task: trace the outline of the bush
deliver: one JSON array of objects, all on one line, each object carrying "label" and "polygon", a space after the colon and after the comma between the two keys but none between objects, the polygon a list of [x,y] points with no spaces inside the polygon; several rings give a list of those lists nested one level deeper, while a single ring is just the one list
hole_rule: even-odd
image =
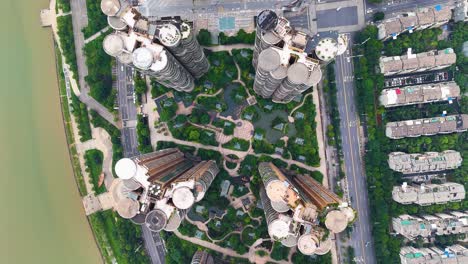
[{"label": "bush", "polygon": [[436,49],[438,45],[438,37],[443,31],[439,28],[432,28],[419,31],[416,31],[411,34],[407,33],[399,35],[397,39],[394,40],[392,39],[386,42],[384,50],[386,56],[398,56],[403,54],[408,48],[412,48],[412,53],[419,53],[431,50]]},{"label": "bush", "polygon": [[137,118],[137,127],[136,127],[138,142],[138,149],[142,154],[147,153],[149,153],[153,151],[152,144],[151,146],[150,130],[148,125],[148,121],[147,117],[143,117],[142,115],[138,115]]},{"label": "bush", "polygon": [[57,0],[56,5],[56,9],[60,9],[63,11],[61,12],[67,13],[71,11],[70,2],[70,0]]},{"label": "bush", "polygon": [[383,12],[377,12],[373,14],[373,21],[375,22],[380,21],[384,19],[385,15]]},{"label": "bush", "polygon": [[72,108],[73,108],[72,112],[74,116],[77,123],[78,131],[79,129],[78,133],[80,136],[80,142],[84,142],[91,139],[92,137],[92,133],[87,108],[85,104],[79,101],[79,99],[73,94],[75,93],[71,93],[72,100]]},{"label": "bush", "polygon": [[277,260],[288,260],[289,251],[290,249],[284,246],[279,242],[275,242],[272,250],[270,255],[272,259]]},{"label": "bush", "polygon": [[107,17],[101,10],[100,6],[101,0],[86,0],[87,13],[88,21],[88,25],[84,28],[82,30],[85,39],[89,38],[95,34],[99,31],[107,27],[108,25],[107,21]]},{"label": "bush", "polygon": [[137,104],[141,105],[142,101],[142,96],[144,96],[145,95],[147,91],[147,87],[145,78],[140,73],[136,72],[135,71],[134,80],[134,84],[136,100]]},{"label": "bush", "polygon": [[228,142],[222,145],[223,148],[225,148],[240,151],[246,151],[248,150],[250,146],[250,142],[246,140],[238,138],[233,138]]},{"label": "bush", "polygon": [[200,29],[200,30],[197,36],[197,39],[200,45],[205,46],[210,46],[211,44],[211,33],[206,29]]},{"label": "bush", "polygon": [[151,79],[151,94],[152,98],[156,98],[162,95],[167,93],[167,92],[171,91],[171,89],[164,86],[156,81],[156,79],[152,78]]},{"label": "bush", "polygon": [[60,45],[62,49],[66,62],[70,66],[70,70],[73,74],[74,79],[78,80],[78,75],[76,59],[75,43],[74,38],[73,31],[72,16],[68,15],[69,16],[63,16],[57,17],[57,25],[58,33],[60,40]]},{"label": "bush", "polygon": [[106,188],[103,181],[100,186],[99,184],[100,178],[102,172],[103,160],[103,153],[100,151],[96,149],[90,149],[92,150],[87,150],[84,155],[85,163],[87,169],[86,169],[89,174],[90,179],[92,186],[93,184],[93,189],[96,195],[101,194],[106,192]]},{"label": "bush", "polygon": [[242,29],[240,29],[235,36],[227,36],[223,33],[225,32],[220,32],[218,36],[219,42],[221,45],[232,44],[242,43],[249,44],[254,44],[255,40],[255,35],[256,35],[255,31],[251,33],[247,33]]}]

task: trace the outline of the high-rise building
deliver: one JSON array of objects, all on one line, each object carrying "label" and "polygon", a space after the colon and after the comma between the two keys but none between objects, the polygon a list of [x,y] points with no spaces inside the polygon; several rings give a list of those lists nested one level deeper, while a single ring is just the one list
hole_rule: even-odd
[{"label": "high-rise building", "polygon": [[333,59],[338,55],[342,54],[346,51],[348,41],[345,35],[340,35],[336,32],[325,32],[317,34],[313,36],[306,32],[297,30],[292,27],[287,19],[279,16],[274,12],[270,10],[264,10],[258,16],[256,21],[257,25],[255,44],[252,63],[256,71],[256,75],[254,85],[254,91],[264,98],[270,98],[277,103],[287,103],[311,87],[319,83],[321,79],[322,75],[320,67],[320,63],[326,63]]},{"label": "high-rise building", "polygon": [[406,174],[421,173],[442,171],[454,169],[458,168],[462,162],[462,158],[459,152],[451,150],[447,150],[442,152],[429,152],[421,154],[417,153],[411,154],[400,152],[395,152],[389,153],[389,157],[388,162],[389,166],[392,170]]},{"label": "high-rise building", "polygon": [[118,178],[114,180],[110,189],[114,202],[114,207],[121,216],[128,219],[137,217],[142,218],[149,229],[156,232],[161,230],[172,231],[176,230],[192,205],[202,199],[219,171],[215,161],[201,161],[195,157],[186,155],[177,149],[172,148],[120,160],[116,163],[115,170]]},{"label": "high-rise building", "polygon": [[156,20],[142,16],[136,9],[125,0],[102,0],[101,7],[103,13],[107,15],[109,24],[116,32],[105,37],[103,45],[105,51],[111,56],[116,57],[121,63],[134,66],[139,71],[154,78],[164,86],[180,91],[191,92],[194,87],[194,78],[199,78],[209,70],[209,63],[201,47],[198,43],[194,35],[192,23],[182,20],[178,17],[172,17]]},{"label": "high-rise building", "polygon": [[441,184],[425,184],[409,186],[405,181],[401,186],[394,186],[392,192],[392,196],[393,200],[399,203],[404,204],[417,204],[423,206],[434,204],[444,204],[450,202],[458,202],[464,199],[466,194],[464,186],[461,184],[450,182],[445,183]]},{"label": "high-rise building", "polygon": [[260,191],[260,195],[268,226],[269,234],[274,240],[279,241],[284,245],[289,247],[297,245],[299,249],[302,253],[307,255],[318,254],[326,254],[330,249],[332,244],[329,237],[325,237],[325,232],[322,227],[318,226],[318,214],[325,215],[324,226],[333,233],[337,233],[342,232],[355,217],[354,211],[344,203],[338,197],[309,176],[295,173],[291,171],[281,170],[271,163],[261,162],[258,167],[263,184]]},{"label": "high-rise building", "polygon": [[208,252],[204,251],[198,250],[193,256],[191,263],[192,264],[214,264],[214,262],[213,258]]},{"label": "high-rise building", "polygon": [[454,115],[438,117],[427,118],[412,120],[407,120],[394,122],[390,122],[386,124],[386,136],[393,139],[398,139],[408,137],[430,136],[438,134],[460,133],[464,132],[468,130],[468,114],[461,114],[459,115]]},{"label": "high-rise building", "polygon": [[412,240],[417,237],[426,237],[456,234],[464,234],[468,233],[468,214],[463,212],[455,212],[441,213],[430,215],[424,215],[420,217],[408,215],[401,215],[392,219],[392,225],[394,232],[400,234],[408,239]]},{"label": "high-rise building", "polygon": [[460,245],[455,245],[444,248],[443,250],[436,247],[424,248],[402,247],[400,251],[400,258],[402,264],[457,264],[468,263],[468,249]]}]

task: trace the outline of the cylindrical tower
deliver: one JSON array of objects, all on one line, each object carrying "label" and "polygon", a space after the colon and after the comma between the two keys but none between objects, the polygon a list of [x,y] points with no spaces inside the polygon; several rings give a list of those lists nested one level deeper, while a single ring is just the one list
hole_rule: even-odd
[{"label": "cylindrical tower", "polygon": [[108,16],[107,19],[109,26],[114,29],[117,30],[121,31],[126,29],[127,28],[127,24],[123,21],[117,16]]},{"label": "cylindrical tower", "polygon": [[167,216],[162,210],[156,209],[151,211],[147,214],[145,221],[145,224],[150,230],[154,232],[158,232],[165,228],[167,224]]},{"label": "cylindrical tower", "polygon": [[[306,64],[300,62],[296,62],[289,67],[287,72],[287,76],[281,84],[279,88],[275,93],[273,97],[273,102],[289,102],[299,93],[295,93],[294,91],[303,89],[309,79],[310,73],[309,69]],[[291,95],[295,95],[292,97],[291,99]]]},{"label": "cylindrical tower", "polygon": [[124,52],[124,43],[123,39],[119,34],[113,33],[106,36],[103,41],[103,48],[106,53],[111,56],[116,57],[120,55]]},{"label": "cylindrical tower", "polygon": [[206,192],[210,186],[216,176],[219,172],[219,168],[218,167],[214,161],[208,161],[209,166],[207,170],[196,180],[194,189],[195,191],[195,201],[197,202],[204,198]]},{"label": "cylindrical tower", "polygon": [[197,251],[194,255],[192,259],[191,264],[214,264],[214,262],[213,258],[208,252],[204,251]]},{"label": "cylindrical tower", "polygon": [[121,7],[120,2],[119,0],[102,0],[101,3],[101,9],[104,14],[108,16],[114,16],[119,12]]},{"label": "cylindrical tower", "polygon": [[140,187],[140,184],[134,178],[137,172],[137,166],[133,160],[128,158],[123,158],[118,161],[115,166],[115,171],[117,175],[121,180],[122,178],[123,185],[129,190],[135,190]]},{"label": "cylindrical tower", "polygon": [[261,178],[263,182],[265,191],[267,196],[271,202],[271,206],[278,212],[286,212],[285,208],[289,208],[283,197],[285,196],[288,189],[287,184],[278,178],[277,171],[273,170],[271,163],[263,162],[259,164],[258,168]]},{"label": "cylindrical tower", "polygon": [[290,234],[287,236],[282,241],[281,239],[281,244],[286,247],[293,247],[297,245],[298,241],[298,236],[295,234]]},{"label": "cylindrical tower", "polygon": [[174,56],[165,50],[163,50],[158,57],[151,67],[150,71],[146,73],[156,78],[158,82],[162,83],[164,86],[172,88],[179,91],[189,92],[194,89],[194,79],[192,75],[174,58]]},{"label": "cylindrical tower", "polygon": [[348,222],[348,218],[346,214],[341,211],[337,210],[332,210],[326,215],[325,226],[333,233],[339,233],[345,230],[347,226]]},{"label": "cylindrical tower", "polygon": [[161,42],[178,60],[195,78],[199,78],[209,71],[209,63],[201,47],[196,39],[192,28],[188,23],[183,22],[179,24],[180,29],[173,24],[167,23],[158,28],[158,38]]},{"label": "cylindrical tower", "polygon": [[269,98],[279,86],[285,77],[287,72],[285,67],[281,65],[281,59],[280,55],[277,50],[273,48],[269,48],[261,52],[258,63],[254,85],[254,91],[258,94],[265,98]]},{"label": "cylindrical tower", "polygon": [[180,209],[187,209],[191,207],[194,204],[195,200],[194,196],[191,190],[187,187],[180,187],[176,189],[175,189],[173,193],[172,200],[175,206]]},{"label": "cylindrical tower", "polygon": [[131,199],[129,198],[125,198],[119,201],[118,201],[116,205],[116,209],[119,215],[122,217],[126,219],[130,219],[137,215],[137,214],[139,210],[139,202]]},{"label": "cylindrical tower", "polygon": [[318,242],[319,240],[317,236],[311,233],[311,231],[308,231],[299,237],[297,245],[300,252],[305,255],[313,255],[318,247]]},{"label": "cylindrical tower", "polygon": [[255,69],[257,67],[257,63],[259,54],[264,50],[278,43],[282,40],[273,32],[278,23],[278,16],[274,11],[270,10],[264,10],[257,16],[256,23],[257,26],[256,31],[256,36],[252,62]]},{"label": "cylindrical tower", "polygon": [[286,238],[289,233],[289,228],[288,217],[284,215],[284,217],[274,210],[272,206],[271,207],[271,202],[266,193],[264,188],[262,186],[260,189],[260,196],[264,211],[268,228],[268,232],[271,237],[276,240],[280,240]]},{"label": "cylindrical tower", "polygon": [[315,251],[315,254],[320,255],[324,255],[328,253],[331,250],[332,246],[332,241],[330,235],[324,240],[323,238],[323,234],[322,233],[321,238],[318,243],[318,245]]},{"label": "cylindrical tower", "polygon": [[182,221],[184,216],[182,212],[178,210],[175,210],[171,215],[168,220],[166,225],[164,228],[165,231],[172,232],[176,230],[180,225]]}]

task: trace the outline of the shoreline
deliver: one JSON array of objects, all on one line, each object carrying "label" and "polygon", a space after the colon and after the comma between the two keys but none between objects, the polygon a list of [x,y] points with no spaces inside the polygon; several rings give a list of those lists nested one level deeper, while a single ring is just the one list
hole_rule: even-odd
[{"label": "shoreline", "polygon": [[[62,97],[67,95],[62,95],[62,91],[61,86],[62,84],[61,71],[63,67],[63,61],[59,60],[58,56],[62,56],[58,48],[58,45],[52,33],[52,39],[54,51],[54,58],[56,70],[56,80],[58,88],[58,94],[60,102],[60,107],[62,118],[62,123],[65,135],[65,142],[67,146],[68,153],[75,183],[82,203],[82,198],[87,195],[82,193],[80,186],[80,177],[76,174],[78,173],[74,163],[73,154],[72,150],[74,142],[69,142],[69,138],[74,141],[73,131],[70,131],[74,128],[68,126],[65,110],[66,112],[68,108],[68,101],[63,99]],[[86,219],[94,240],[96,246],[99,251],[102,263],[106,263],[103,253],[103,250],[100,246],[97,240],[95,231],[92,224],[91,224],[89,216],[86,216],[83,205],[82,208],[82,213]],[[62,65],[59,65],[59,61],[60,61]],[[80,166],[79,162],[76,166]],[[72,113],[68,112],[69,116]],[[72,122],[71,117],[69,122]],[[79,167],[80,172],[82,167]],[[83,175],[81,178],[84,181]],[[85,187],[85,191],[87,191],[86,186]],[[67,104],[67,107],[64,105]]]}]

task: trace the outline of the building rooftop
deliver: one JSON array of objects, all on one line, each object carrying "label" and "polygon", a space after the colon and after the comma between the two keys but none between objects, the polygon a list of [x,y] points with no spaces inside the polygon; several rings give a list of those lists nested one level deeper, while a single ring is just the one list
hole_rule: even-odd
[{"label": "building rooftop", "polygon": [[434,184],[409,186],[405,183],[401,186],[393,186],[392,197],[394,201],[403,204],[417,204],[423,206],[434,204],[444,204],[448,202],[455,202],[463,200],[465,197],[465,187],[461,184],[450,182],[442,184]]},{"label": "building rooftop", "polygon": [[454,82],[444,82],[444,83],[422,84],[424,85],[409,86],[398,88],[394,88],[386,89],[382,90],[381,95],[379,98],[381,104],[386,107],[402,106],[407,105],[427,103],[450,100],[456,98],[460,96],[460,87]]},{"label": "building rooftop", "polygon": [[397,233],[411,240],[417,237],[428,237],[436,235],[444,235],[468,233],[468,214],[461,212],[450,212],[446,214],[427,215],[420,217],[405,215],[401,215],[392,219],[393,230]]},{"label": "building rooftop", "polygon": [[468,127],[468,114],[463,114],[461,115],[454,115],[421,119],[400,121],[396,122],[390,122],[386,124],[386,136],[393,139],[398,139],[408,137],[417,137],[425,135],[427,136],[439,134],[458,133],[467,131]]},{"label": "building rooftop", "polygon": [[401,247],[400,252],[400,258],[402,264],[413,264],[432,263],[436,264],[441,263],[468,263],[468,249],[460,245],[453,245],[445,248],[443,250],[435,247],[427,248]]},{"label": "building rooftop", "polygon": [[448,48],[443,50],[433,51],[415,54],[408,53],[407,55],[400,56],[386,57],[382,56],[380,59],[380,70],[382,74],[388,75],[392,74],[397,73],[404,70],[412,70],[429,68],[434,67],[448,67],[456,62],[456,54],[452,48]]},{"label": "building rooftop", "polygon": [[428,152],[421,154],[408,154],[401,152],[393,152],[389,154],[388,164],[391,169],[404,174],[421,173],[447,170],[454,169],[461,166],[462,160],[460,153],[456,151],[451,150],[447,150],[442,152]]}]

